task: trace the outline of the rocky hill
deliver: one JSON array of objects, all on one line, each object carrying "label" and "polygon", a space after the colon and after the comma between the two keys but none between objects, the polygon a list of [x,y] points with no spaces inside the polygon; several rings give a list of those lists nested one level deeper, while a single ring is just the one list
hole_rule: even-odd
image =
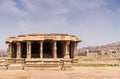
[{"label": "rocky hill", "polygon": [[120,50],[120,41],[118,42],[113,43],[100,46],[91,46],[80,48],[78,49],[78,53],[83,52],[85,52],[87,50],[92,51],[96,51],[107,50],[105,51],[112,49],[116,50]]}]

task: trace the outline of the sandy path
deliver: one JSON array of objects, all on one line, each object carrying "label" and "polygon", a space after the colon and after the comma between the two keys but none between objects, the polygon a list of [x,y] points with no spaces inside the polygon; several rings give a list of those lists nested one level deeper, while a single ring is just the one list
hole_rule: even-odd
[{"label": "sandy path", "polygon": [[45,71],[41,70],[0,70],[0,79],[120,79],[120,67],[77,67],[73,69],[68,71],[69,70],[65,71],[60,71],[50,70],[52,71],[48,70],[43,70]]}]

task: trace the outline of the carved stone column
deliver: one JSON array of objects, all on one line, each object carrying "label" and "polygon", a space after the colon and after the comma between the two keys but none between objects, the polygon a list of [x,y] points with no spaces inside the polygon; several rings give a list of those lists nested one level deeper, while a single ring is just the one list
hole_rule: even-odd
[{"label": "carved stone column", "polygon": [[27,43],[27,57],[28,59],[31,58],[31,42],[29,40]]},{"label": "carved stone column", "polygon": [[17,58],[21,58],[21,42],[17,42]]},{"label": "carved stone column", "polygon": [[53,41],[53,58],[57,58],[57,52],[56,41]]},{"label": "carved stone column", "polygon": [[65,50],[64,54],[64,58],[70,58],[69,53],[70,53],[69,50],[69,46],[70,42],[68,41],[65,42],[64,52]]},{"label": "carved stone column", "polygon": [[73,47],[74,52],[73,53],[73,57],[74,59],[77,55],[77,42],[74,42]]},{"label": "carved stone column", "polygon": [[43,56],[43,41],[40,41],[40,57],[42,60]]},{"label": "carved stone column", "polygon": [[8,49],[8,57],[11,58],[12,58],[12,44],[10,43],[7,45],[9,46]]}]

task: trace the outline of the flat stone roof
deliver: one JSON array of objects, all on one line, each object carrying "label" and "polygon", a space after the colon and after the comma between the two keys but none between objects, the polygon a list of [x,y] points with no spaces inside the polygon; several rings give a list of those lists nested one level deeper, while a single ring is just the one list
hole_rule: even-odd
[{"label": "flat stone roof", "polygon": [[75,35],[63,34],[55,33],[51,33],[49,34],[32,34],[20,35],[13,37],[9,37],[6,41],[6,43],[10,42],[23,41],[36,41],[49,40],[63,41],[74,41],[81,42],[81,40],[77,37]]}]

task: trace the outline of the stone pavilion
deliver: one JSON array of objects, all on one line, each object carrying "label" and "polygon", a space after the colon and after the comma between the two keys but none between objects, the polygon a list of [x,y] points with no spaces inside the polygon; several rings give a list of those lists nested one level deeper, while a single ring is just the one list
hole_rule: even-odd
[{"label": "stone pavilion", "polygon": [[8,69],[20,68],[21,69],[31,69],[36,68],[34,69],[39,69],[62,68],[60,67],[66,68],[70,68],[72,66],[71,63],[77,63],[77,46],[80,41],[81,43],[81,40],[77,37],[73,35],[65,34],[54,34],[50,33],[52,34],[35,34],[19,35],[14,37],[10,37],[6,40],[6,44],[8,44],[8,57],[6,61],[7,61],[7,65]]}]

